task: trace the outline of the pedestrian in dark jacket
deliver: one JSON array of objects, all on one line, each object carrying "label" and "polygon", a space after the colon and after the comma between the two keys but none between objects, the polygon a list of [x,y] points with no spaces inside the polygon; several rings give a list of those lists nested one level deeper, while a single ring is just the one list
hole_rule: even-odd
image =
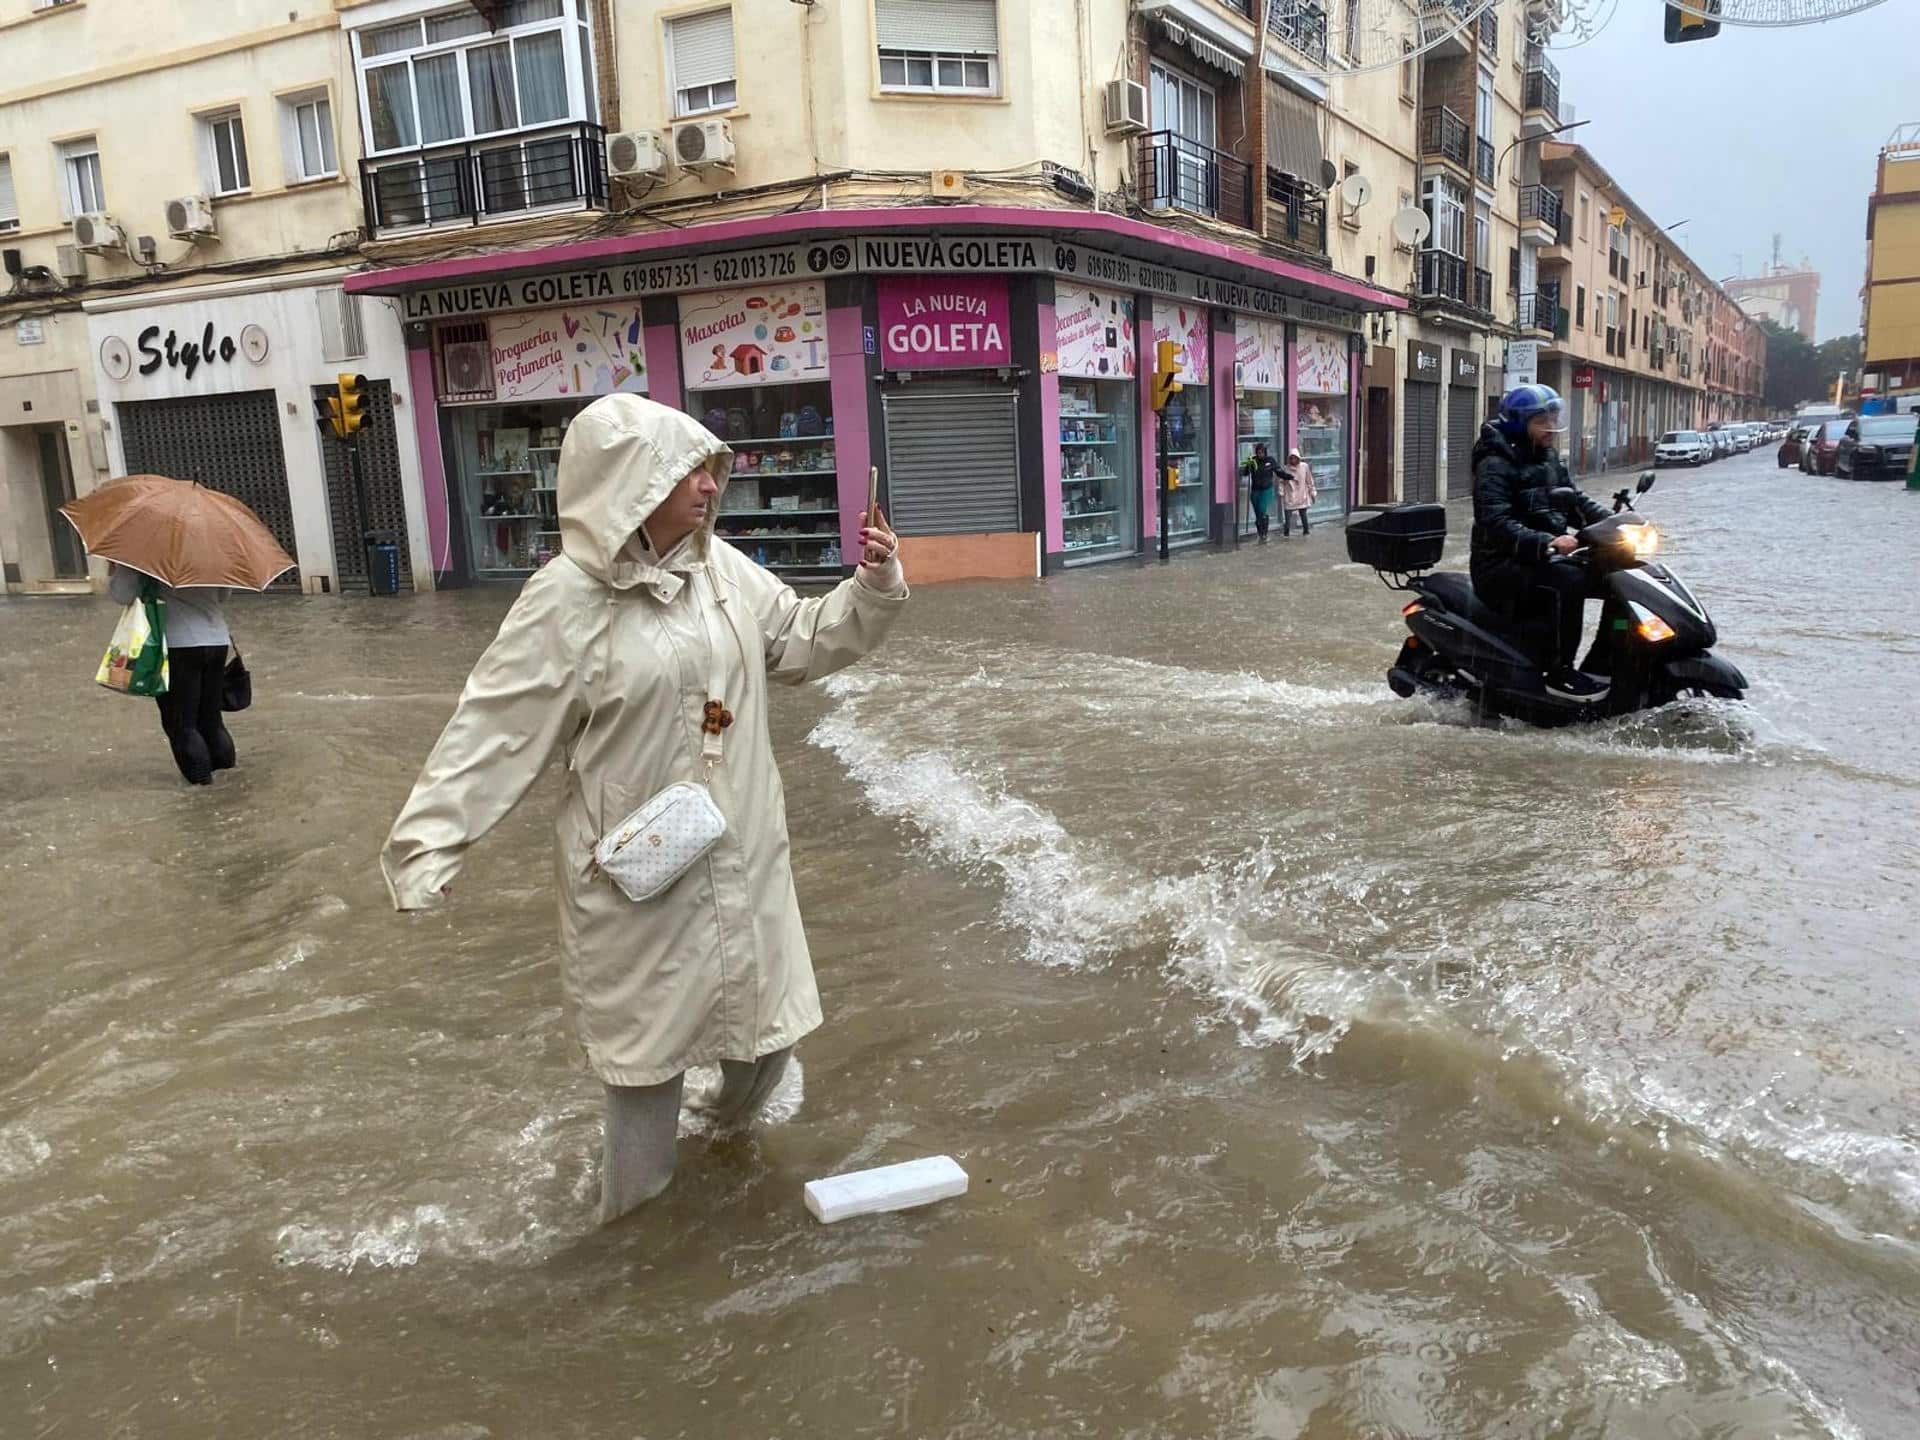
[{"label": "pedestrian in dark jacket", "polygon": [[1265,442],[1256,442],[1252,456],[1242,463],[1241,469],[1249,478],[1250,499],[1260,544],[1266,545],[1280,469],[1269,453]]},{"label": "pedestrian in dark jacket", "polygon": [[[230,634],[221,605],[231,592],[225,587],[172,588],[161,584],[158,597],[165,603],[169,680],[168,692],[156,698],[160,719],[179,772],[190,785],[210,785],[215,772],[236,767],[235,742],[224,724],[221,701]],[[116,604],[127,605],[139,595],[143,575],[116,563],[109,568],[109,593]]]},{"label": "pedestrian in dark jacket", "polygon": [[1565,559],[1578,545],[1568,530],[1606,518],[1610,511],[1573,487],[1553,441],[1564,410],[1558,394],[1546,385],[1523,385],[1507,393],[1495,418],[1484,426],[1473,453],[1475,479],[1470,571],[1475,590],[1485,602],[1519,622],[1547,676],[1548,689],[1569,699],[1592,700],[1607,693],[1607,684],[1575,670],[1589,581],[1587,568]]}]

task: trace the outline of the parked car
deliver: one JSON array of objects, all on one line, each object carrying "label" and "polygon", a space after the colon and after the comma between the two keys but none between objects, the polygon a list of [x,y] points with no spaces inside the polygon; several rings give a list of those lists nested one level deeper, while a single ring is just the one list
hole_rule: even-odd
[{"label": "parked car", "polygon": [[1823,420],[1804,442],[1803,472],[1827,476],[1833,475],[1838,446],[1851,422],[1848,418]]},{"label": "parked car", "polygon": [[1896,479],[1905,477],[1916,438],[1916,425],[1920,423],[1920,417],[1913,414],[1864,416],[1849,422],[1836,448],[1833,472],[1841,477],[1862,480]]},{"label": "parked car", "polygon": [[1713,447],[1715,459],[1725,458],[1735,452],[1731,434],[1723,428],[1714,428],[1707,431],[1707,438]]},{"label": "parked car", "polygon": [[1803,443],[1813,427],[1809,425],[1795,424],[1787,429],[1777,451],[1777,461],[1779,468],[1786,468],[1790,465],[1796,466],[1800,463]]},{"label": "parked car", "polygon": [[1711,445],[1699,432],[1691,430],[1670,431],[1660,437],[1656,444],[1654,457],[1656,466],[1675,464],[1695,466],[1705,463],[1713,458]]},{"label": "parked car", "polygon": [[1744,453],[1738,433],[1729,422],[1717,422],[1708,429],[1710,434],[1722,448],[1722,455],[1734,455]]}]

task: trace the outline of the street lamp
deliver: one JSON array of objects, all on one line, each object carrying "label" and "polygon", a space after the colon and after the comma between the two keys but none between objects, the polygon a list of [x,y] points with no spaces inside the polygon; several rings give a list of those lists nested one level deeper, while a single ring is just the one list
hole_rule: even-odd
[{"label": "street lamp", "polygon": [[1506,156],[1522,143],[1548,138],[1593,123],[1589,120],[1576,120],[1552,128],[1537,135],[1518,137],[1503,150],[1496,163],[1494,182],[1498,183]]}]

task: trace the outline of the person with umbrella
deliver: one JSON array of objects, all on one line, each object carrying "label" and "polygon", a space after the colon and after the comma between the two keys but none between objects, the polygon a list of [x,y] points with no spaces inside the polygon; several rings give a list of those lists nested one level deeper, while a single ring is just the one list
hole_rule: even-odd
[{"label": "person with umbrella", "polygon": [[130,605],[150,583],[164,606],[168,679],[166,692],[155,696],[163,729],[181,774],[190,785],[211,785],[214,772],[236,766],[235,745],[222,717],[230,635],[222,605],[233,588],[262,590],[295,564],[254,513],[237,499],[194,483],[145,474],[117,481],[61,508],[91,554],[110,561],[110,593],[117,602]]}]

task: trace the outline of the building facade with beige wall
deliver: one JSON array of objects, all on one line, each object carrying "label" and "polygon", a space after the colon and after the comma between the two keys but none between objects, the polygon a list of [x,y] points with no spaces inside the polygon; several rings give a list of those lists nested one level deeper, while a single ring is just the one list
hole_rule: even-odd
[{"label": "building facade with beige wall", "polygon": [[[9,591],[87,590],[97,583],[57,506],[116,474],[156,471],[205,481],[248,499],[300,565],[287,584],[318,592],[365,579],[361,533],[369,527],[400,542],[404,575],[430,584],[419,463],[408,423],[401,327],[389,308],[348,300],[341,285],[357,254],[361,208],[354,177],[353,101],[336,18],[330,6],[125,7],[107,0],[0,0],[0,45],[8,60],[0,90],[0,242],[7,263],[0,292],[0,549]],[[371,516],[362,521],[340,454],[321,438],[314,419],[314,389],[345,369],[377,376],[366,448]]]},{"label": "building facade with beige wall", "polygon": [[1541,256],[1542,275],[1558,287],[1562,312],[1541,352],[1541,379],[1561,391],[1569,406],[1568,462],[1580,473],[1646,461],[1663,431],[1757,417],[1764,370],[1764,338],[1758,329],[1583,146],[1548,141],[1542,156],[1544,180],[1562,199],[1567,222]]}]

